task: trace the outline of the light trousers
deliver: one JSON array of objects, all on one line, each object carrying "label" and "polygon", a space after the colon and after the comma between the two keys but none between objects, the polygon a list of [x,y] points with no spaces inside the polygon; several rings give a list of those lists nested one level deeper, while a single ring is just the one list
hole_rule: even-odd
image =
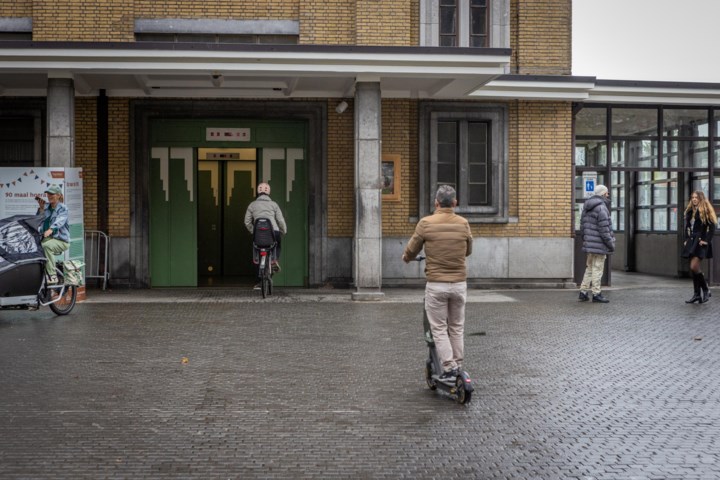
[{"label": "light trousers", "polygon": [[427,282],[425,293],[425,307],[437,353],[444,371],[460,367],[463,361],[464,353],[464,329],[467,282],[461,282],[455,283]]},{"label": "light trousers", "polygon": [[607,256],[608,255],[588,253],[586,260],[586,269],[580,288],[581,291],[586,293],[591,289],[593,295],[599,295],[601,292],[601,282],[603,274],[605,261]]},{"label": "light trousers", "polygon": [[41,243],[46,259],[45,269],[48,276],[56,275],[55,262],[56,264],[55,256],[60,254],[69,248],[69,243],[50,237],[43,239]]}]

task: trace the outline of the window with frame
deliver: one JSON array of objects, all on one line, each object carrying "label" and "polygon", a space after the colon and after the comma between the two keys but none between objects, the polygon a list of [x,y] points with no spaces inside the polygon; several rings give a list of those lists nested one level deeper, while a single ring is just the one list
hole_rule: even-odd
[{"label": "window with frame", "polygon": [[510,48],[510,27],[509,23],[510,13],[510,0],[496,0],[492,1],[484,0],[420,0],[420,46]]},{"label": "window with frame", "polygon": [[[439,0],[439,24],[440,46],[455,46],[488,47],[489,43],[488,27],[489,21],[488,0]],[[462,31],[466,31],[467,35],[460,36]]]},{"label": "window with frame", "polygon": [[[458,206],[456,211],[472,222],[508,222],[507,199],[507,137],[506,133],[507,111],[505,106],[494,106],[472,107],[465,105],[428,103],[422,107],[420,136],[426,139],[421,154],[422,172],[429,172],[421,177],[421,197],[420,214],[425,215],[432,211],[435,193],[440,185],[446,184],[455,187],[458,197]],[[447,110],[454,107],[458,110]]]}]

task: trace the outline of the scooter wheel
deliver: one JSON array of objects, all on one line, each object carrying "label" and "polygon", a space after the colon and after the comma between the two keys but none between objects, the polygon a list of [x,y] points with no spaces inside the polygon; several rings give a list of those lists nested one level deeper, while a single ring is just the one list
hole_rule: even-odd
[{"label": "scooter wheel", "polygon": [[432,363],[430,359],[426,360],[425,373],[426,382],[428,386],[431,390],[436,390],[437,388],[437,383],[432,377],[433,372],[432,369]]},{"label": "scooter wheel", "polygon": [[462,404],[466,404],[470,403],[472,396],[472,391],[466,389],[462,375],[459,375],[457,378],[455,387],[456,393],[456,402]]}]

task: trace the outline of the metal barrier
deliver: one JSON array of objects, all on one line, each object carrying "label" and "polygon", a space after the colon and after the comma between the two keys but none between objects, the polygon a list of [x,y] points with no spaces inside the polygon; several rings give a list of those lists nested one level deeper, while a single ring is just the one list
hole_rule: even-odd
[{"label": "metal barrier", "polygon": [[85,230],[85,275],[86,279],[95,278],[102,280],[102,289],[105,290],[110,277],[109,262],[110,237],[103,232],[95,230]]}]

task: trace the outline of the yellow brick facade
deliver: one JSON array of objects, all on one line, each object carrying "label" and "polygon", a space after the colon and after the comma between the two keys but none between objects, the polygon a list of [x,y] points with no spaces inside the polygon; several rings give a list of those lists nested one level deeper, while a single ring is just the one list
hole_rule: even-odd
[{"label": "yellow brick facade", "polygon": [[[167,0],[0,0],[0,17],[33,17],[33,39],[39,41],[134,42],[134,20],[142,18],[178,18],[256,20],[298,20],[300,28],[299,42],[303,44],[389,46],[418,45],[420,0],[218,0],[206,2]],[[571,106],[569,102],[508,101],[508,187],[510,224],[472,224],[473,235],[480,237],[571,237],[572,151]],[[511,73],[523,74],[571,74],[571,0],[510,0]],[[382,153],[401,155],[400,200],[382,202],[382,235],[406,237],[412,234],[418,212],[419,192],[418,99],[382,99]],[[355,230],[353,100],[348,98],[349,108],[341,115],[334,111],[339,99],[304,99],[327,103],[327,212],[327,236],[351,238]],[[130,236],[131,207],[130,170],[130,98],[109,98],[109,191],[108,234],[121,237]],[[97,140],[96,98],[77,97],[75,111],[75,165],[83,168],[85,179],[85,224],[88,229],[97,228]]]},{"label": "yellow brick facade", "polygon": [[511,69],[512,73],[534,75],[571,75],[572,8],[571,0],[511,0],[511,38],[512,58]]},{"label": "yellow brick facade", "polygon": [[33,0],[0,0],[0,16],[5,17],[31,17],[32,15]]}]

